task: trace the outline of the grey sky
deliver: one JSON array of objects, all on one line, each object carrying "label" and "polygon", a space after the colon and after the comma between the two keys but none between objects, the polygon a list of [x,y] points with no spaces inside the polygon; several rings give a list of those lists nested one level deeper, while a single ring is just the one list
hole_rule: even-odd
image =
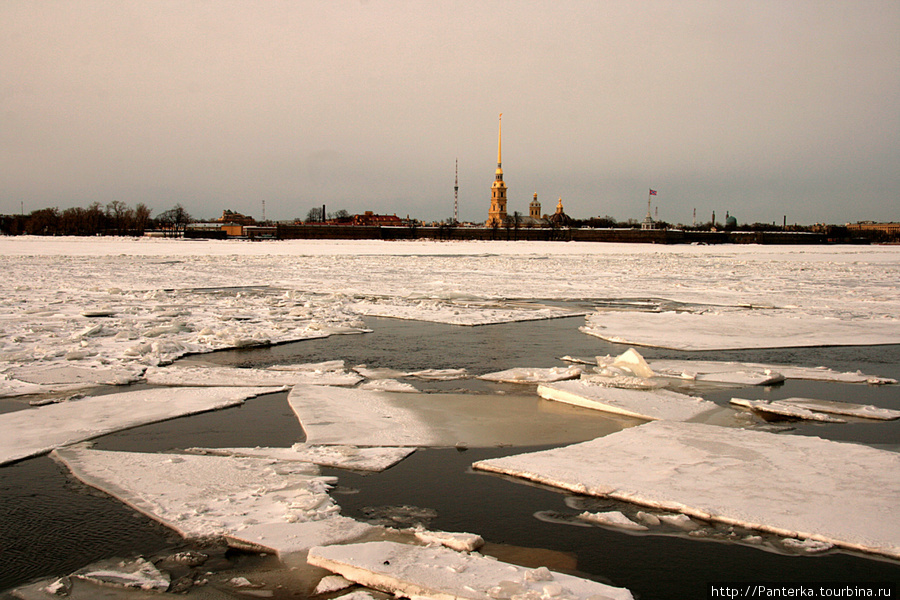
[{"label": "grey sky", "polygon": [[102,202],[146,203],[156,214],[181,202],[195,217],[216,217],[226,208],[261,217],[264,199],[268,219],[303,217],[312,206],[438,219],[452,217],[454,161],[459,158],[461,220],[486,220],[496,159],[497,115],[503,113],[503,164],[511,211],[526,212],[534,191],[550,213],[560,196],[569,215],[643,219],[651,186],[660,219],[689,224],[695,207],[699,222],[730,211],[742,222],[837,222],[900,219],[900,3],[895,0],[609,1],[275,1],[72,1],[4,0],[0,5],[0,213]]}]

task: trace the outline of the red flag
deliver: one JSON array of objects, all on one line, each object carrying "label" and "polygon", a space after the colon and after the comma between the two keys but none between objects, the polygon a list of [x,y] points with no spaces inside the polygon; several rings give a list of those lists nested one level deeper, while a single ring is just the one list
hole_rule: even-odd
[{"label": "red flag", "polygon": [[657,191],[652,189],[649,190],[650,195],[657,195]]}]

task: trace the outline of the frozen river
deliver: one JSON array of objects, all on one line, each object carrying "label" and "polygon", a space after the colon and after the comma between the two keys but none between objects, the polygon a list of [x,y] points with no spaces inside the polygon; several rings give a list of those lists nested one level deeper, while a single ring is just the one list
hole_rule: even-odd
[{"label": "frozen river", "polygon": [[[15,389],[34,366],[139,369],[166,363],[254,368],[334,361],[402,372],[463,368],[470,377],[507,369],[563,366],[562,357],[618,356],[635,344],[646,359],[687,359],[817,367],[900,379],[899,310],[900,250],[878,248],[668,248],[558,244],[370,244],[244,245],[53,240],[46,244],[2,240],[5,305],[2,357],[8,393],[0,402],[0,412],[29,411],[28,400],[70,394],[45,383],[41,389]],[[894,561],[832,549],[815,555],[785,546],[777,535],[753,536],[711,524],[691,533],[672,527],[640,533],[587,525],[575,517],[584,511],[617,510],[634,517],[636,507],[606,499],[590,498],[470,470],[475,461],[588,440],[637,425],[642,421],[542,400],[533,385],[490,382],[468,377],[405,380],[443,406],[432,420],[459,413],[489,421],[498,443],[478,444],[462,438],[458,448],[422,448],[387,471],[363,475],[342,469],[323,469],[339,479],[332,495],[343,513],[358,520],[477,533],[488,543],[483,551],[510,562],[573,572],[625,587],[641,598],[704,597],[707,583],[718,581],[898,581],[900,568]],[[176,534],[106,495],[71,479],[65,468],[43,455],[0,467],[0,591],[39,577],[61,576],[102,557],[150,555],[184,544]],[[137,427],[96,438],[95,449],[161,453],[188,447],[289,447],[305,435],[291,409],[286,391],[251,398],[239,406]],[[762,311],[768,320],[762,330],[746,331],[755,348],[690,350],[652,347],[645,338],[617,341],[645,314],[690,314],[717,320],[716,332],[741,338],[741,325]],[[897,386],[790,380],[775,385],[694,391],[725,409],[732,397],[772,400],[806,397],[900,409]],[[772,426],[743,417],[750,427],[898,450],[900,422],[795,423]],[[209,570],[267,583],[276,598],[301,597],[292,575],[272,557],[221,550]],[[832,334],[836,346],[792,347],[779,330],[808,335],[775,322]],[[616,315],[605,335],[586,323],[599,312]],[[711,338],[689,327],[679,336],[699,348]],[[233,349],[267,339],[278,346]],[[106,386],[87,390],[95,395],[124,389]],[[852,346],[854,331],[863,339],[878,342]],[[146,388],[139,378],[126,389]]]}]

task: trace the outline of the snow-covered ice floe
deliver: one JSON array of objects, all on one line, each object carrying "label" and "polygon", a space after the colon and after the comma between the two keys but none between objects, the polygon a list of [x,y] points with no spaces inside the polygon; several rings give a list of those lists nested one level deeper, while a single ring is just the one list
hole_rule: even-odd
[{"label": "snow-covered ice floe", "polygon": [[293,461],[283,462],[257,458],[101,451],[75,447],[53,451],[52,457],[61,462],[81,481],[105,492],[190,539],[224,538],[233,546],[268,549],[282,557],[319,545],[356,540],[372,530],[370,526],[340,515],[339,508],[326,492],[335,479],[321,477],[315,465]]},{"label": "snow-covered ice floe", "polygon": [[610,311],[594,313],[588,316],[581,331],[612,342],[684,350],[713,350],[763,348],[893,344],[900,343],[900,319],[881,318],[861,319],[843,319],[804,314],[798,311],[785,311],[776,313],[734,309],[729,311],[696,313],[688,312],[670,312]]},{"label": "snow-covered ice floe", "polygon": [[732,398],[730,404],[748,409],[767,421],[798,420],[806,420],[829,423],[845,423],[846,421],[826,414],[781,401],[755,400]]},{"label": "snow-covered ice floe", "polygon": [[362,448],[354,446],[318,446],[305,443],[298,443],[289,448],[258,447],[254,448],[189,448],[185,452],[218,456],[232,456],[266,458],[281,461],[296,461],[307,462],[322,466],[362,471],[378,472],[387,469],[401,461],[414,452],[416,448],[402,447],[376,447]]},{"label": "snow-covered ice floe", "polygon": [[578,367],[554,367],[550,368],[513,368],[502,371],[490,373],[478,376],[478,378],[484,380],[511,383],[534,383],[553,382],[578,378],[582,373],[582,369]]},{"label": "snow-covered ice floe", "polygon": [[900,521],[896,516],[896,500],[900,495],[900,454],[855,444],[835,442],[813,437],[777,434],[702,424],[659,421],[624,430],[595,440],[545,451],[475,462],[475,469],[519,477],[581,494],[608,497],[649,507],[686,514],[696,518],[759,530],[787,537],[804,538],[831,543],[839,547],[900,558]]},{"label": "snow-covered ice floe", "polygon": [[0,379],[0,396],[9,396],[58,392],[67,392],[105,385],[125,385],[138,381],[144,371],[144,367],[118,366],[85,366],[63,365],[52,363],[48,365],[29,365],[9,368]]},{"label": "snow-covered ice floe", "polygon": [[580,441],[619,429],[627,419],[617,418],[559,403],[543,402],[530,393],[489,395],[462,393],[394,393],[354,388],[319,386],[295,386],[287,398],[305,433],[307,443],[317,445],[348,445],[364,447],[488,447],[507,445],[559,444]]},{"label": "snow-covered ice floe", "polygon": [[424,547],[383,541],[311,548],[307,559],[309,564],[327,569],[365,586],[398,596],[431,598],[437,600],[494,600],[500,598],[557,598],[561,600],[630,600],[634,597],[628,590],[552,571],[543,567],[532,569],[518,566],[475,554],[463,553],[440,547]]},{"label": "snow-covered ice floe", "polygon": [[358,373],[345,371],[342,364],[339,368],[328,362],[329,368],[316,368],[318,365],[298,365],[293,369],[282,367],[275,369],[264,369],[206,366],[173,366],[148,368],[144,376],[149,384],[164,386],[283,386],[306,385],[354,386],[363,379]]},{"label": "snow-covered ice floe", "polygon": [[361,446],[424,446],[441,445],[441,439],[436,432],[413,411],[394,402],[388,393],[363,389],[316,386],[295,386],[290,393],[288,400],[306,434],[307,442],[312,444],[337,445],[351,444]]},{"label": "snow-covered ice floe", "polygon": [[415,537],[420,541],[426,544],[443,546],[459,552],[472,552],[481,548],[484,544],[484,540],[480,535],[468,533],[456,532],[431,531],[420,527],[415,530]]},{"label": "snow-covered ice floe", "polygon": [[[900,419],[900,411],[859,404],[803,398],[789,398],[773,401],[747,400],[734,397],[730,402],[735,405],[750,409],[756,412],[766,412],[775,416],[779,415],[801,419],[828,421],[827,415],[835,415],[865,419],[886,421]],[[845,422],[841,419],[831,419],[831,422]]]},{"label": "snow-covered ice floe", "polygon": [[7,413],[0,415],[0,428],[4,433],[0,442],[0,465],[49,452],[53,449],[132,427],[192,414],[219,409],[240,404],[249,398],[286,389],[279,387],[222,387],[200,389],[194,388],[147,389],[92,397]]},{"label": "snow-covered ice floe", "polygon": [[662,376],[720,383],[734,383],[744,385],[766,385],[786,379],[796,379],[846,383],[865,383],[879,385],[898,383],[894,379],[868,375],[858,372],[840,372],[824,367],[803,367],[788,365],[774,365],[755,363],[681,360],[652,360],[648,363],[656,374]]},{"label": "snow-covered ice floe", "polygon": [[537,392],[542,398],[646,420],[676,420],[681,421],[698,418],[719,408],[716,404],[699,398],[663,389],[644,390],[626,389],[593,384],[588,380],[574,380],[538,385]]}]

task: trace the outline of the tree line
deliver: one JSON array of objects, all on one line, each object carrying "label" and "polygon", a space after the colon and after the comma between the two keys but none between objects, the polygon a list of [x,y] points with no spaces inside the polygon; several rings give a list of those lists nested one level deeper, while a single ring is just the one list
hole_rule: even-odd
[{"label": "tree line", "polygon": [[133,208],[121,201],[115,200],[103,206],[97,201],[86,207],[74,207],[61,210],[57,208],[44,208],[33,211],[27,215],[0,215],[0,232],[7,235],[89,236],[102,235],[125,236],[142,236],[145,231],[154,229],[174,233],[182,232],[188,223],[194,222],[192,216],[179,204],[152,218],[152,210],[143,203],[139,203]]}]

